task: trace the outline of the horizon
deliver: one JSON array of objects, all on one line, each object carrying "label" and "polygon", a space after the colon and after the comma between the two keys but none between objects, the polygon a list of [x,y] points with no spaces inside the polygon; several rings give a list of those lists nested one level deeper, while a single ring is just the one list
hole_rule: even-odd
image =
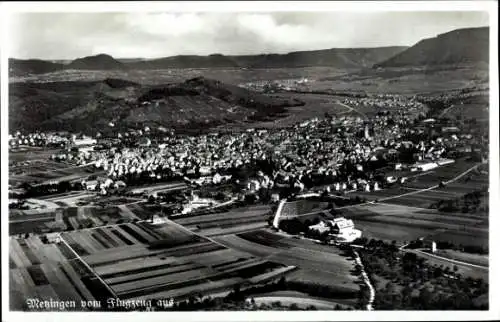
[{"label": "horizon", "polygon": [[[152,14],[122,13],[28,13],[16,14],[9,25],[11,30],[15,30],[10,46],[9,58],[25,60],[66,61],[105,53],[117,59],[154,59],[179,56],[207,56],[217,54],[228,56],[239,56],[277,54],[335,49],[377,48],[388,47],[411,47],[419,41],[458,29],[489,28],[489,15],[485,12],[391,12],[371,13],[333,12],[284,12],[262,13],[239,13],[231,15],[220,13],[156,13]],[[352,25],[351,29],[340,29]],[[57,55],[52,48],[58,48]]]},{"label": "horizon", "polygon": [[[82,57],[53,59],[31,58],[24,58],[10,57],[7,59],[26,60],[31,60],[52,61],[50,62],[59,61],[63,61],[70,62],[79,59],[98,56],[102,55],[106,55],[111,57],[116,60],[154,60],[166,58],[181,57],[207,57],[211,56],[218,55],[229,57],[259,56],[264,55],[286,55],[295,53],[308,52],[318,51],[337,50],[360,49],[390,48],[395,47],[402,47],[409,48],[412,46],[404,46],[389,46],[367,47],[344,47],[326,48],[305,50],[293,51],[282,53],[276,53],[272,52],[266,53],[260,53],[240,55],[230,55],[222,53],[214,53],[202,55],[194,54],[181,54],[170,56],[148,57],[116,57],[108,53],[98,53]],[[476,27],[479,28],[485,28],[483,27]],[[472,28],[466,28],[469,29],[474,29]]]}]

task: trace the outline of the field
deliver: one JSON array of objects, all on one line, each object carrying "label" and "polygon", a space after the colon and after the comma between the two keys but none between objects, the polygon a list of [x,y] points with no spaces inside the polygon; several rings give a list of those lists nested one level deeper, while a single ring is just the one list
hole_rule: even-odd
[{"label": "field", "polygon": [[[346,194],[347,196],[364,198],[368,201],[372,201],[376,200],[387,203],[424,208],[428,208],[433,204],[441,200],[448,200],[455,199],[467,193],[482,189],[488,186],[488,180],[487,176],[474,174],[474,168],[477,164],[458,159],[455,163],[439,167],[433,170],[408,177],[408,180],[404,184],[377,191],[367,192],[361,192],[357,191]],[[446,183],[444,187],[438,187],[441,181]]]},{"label": "field", "polygon": [[44,81],[84,81],[101,80],[107,78],[124,79],[144,84],[149,84],[153,85],[177,82],[181,82],[196,77],[203,76],[218,79],[224,82],[235,84],[245,83],[251,81],[284,79],[299,78],[305,77],[315,79],[322,75],[335,76],[348,72],[348,70],[341,70],[336,68],[322,67],[309,67],[307,68],[283,68],[261,69],[220,68],[207,69],[203,68],[150,70],[112,71],[65,71],[57,72],[41,75],[37,75],[22,77],[11,77],[9,82]]},{"label": "field", "polygon": [[170,182],[172,183],[163,184],[165,183],[159,184],[155,184],[137,188],[129,188],[130,193],[135,194],[141,194],[145,193],[150,194],[164,192],[172,191],[183,190],[187,188],[187,185],[183,182]]},{"label": "field", "polygon": [[[64,205],[63,202],[63,207],[47,209],[33,210],[10,210],[9,215],[9,234],[14,235],[23,233],[44,232],[72,230],[115,224],[117,223],[134,221],[140,219],[135,213],[145,215],[146,211],[137,204],[112,206],[84,206],[80,207]],[[49,198],[42,201],[49,201]],[[66,197],[56,197],[60,199]]]},{"label": "field", "polygon": [[49,159],[50,156],[57,153],[61,151],[61,149],[53,149],[38,147],[31,147],[27,146],[20,149],[10,151],[8,156],[9,160],[9,167],[13,165],[13,169],[15,169],[17,164],[22,164],[27,165],[26,162],[44,162]]},{"label": "field", "polygon": [[245,252],[234,250],[191,233],[173,222],[154,226],[144,221],[133,224],[123,224],[61,233],[62,242],[54,244],[43,244],[36,235],[27,239],[10,239],[10,257],[11,295],[11,307],[16,310],[27,310],[24,298],[37,297],[41,299],[88,300],[102,299],[107,296],[115,296],[121,299],[158,298],[170,298],[181,300],[191,295],[201,294],[205,296],[230,291],[236,285],[249,285],[261,283],[278,278],[294,269],[294,266],[289,266],[267,259],[259,258]]},{"label": "field", "polygon": [[[192,229],[199,227],[197,231],[204,235],[209,234],[214,241],[232,250],[242,252],[252,256],[289,266],[297,266],[297,269],[286,275],[288,280],[322,284],[326,283],[337,290],[340,298],[352,300],[356,298],[359,287],[356,277],[352,275],[354,264],[353,260],[344,256],[342,251],[330,246],[320,245],[308,240],[297,239],[271,231],[262,227],[267,225],[266,222],[270,208],[263,206],[254,206],[252,207],[236,209],[226,213],[182,218],[175,219],[176,222]],[[290,202],[288,209],[292,216],[302,212],[315,211],[322,208],[323,203],[313,202],[301,200],[297,202]],[[261,219],[261,226],[247,229],[243,229],[240,223],[253,220]],[[213,224],[226,226],[223,228],[211,228]]]},{"label": "field", "polygon": [[[23,161],[18,161],[9,166],[9,184],[15,186],[24,183],[49,183],[56,180],[59,181],[71,181],[87,177],[91,175],[96,175],[104,173],[103,171],[98,171],[93,165],[81,166],[76,166],[68,164],[55,162],[48,160],[49,155],[44,159],[40,159],[40,157],[46,154],[43,150],[35,153],[25,152],[13,153],[9,153],[9,158],[16,160],[25,160]],[[48,150],[54,152],[56,151]]]},{"label": "field", "polygon": [[311,119],[316,117],[323,118],[326,113],[339,117],[359,114],[354,110],[347,107],[339,102],[339,97],[324,94],[302,93],[278,93],[269,95],[287,99],[291,99],[295,98],[305,102],[305,106],[292,107],[288,107],[286,112],[278,118],[267,121],[261,121],[242,123],[225,124],[218,127],[218,129],[225,131],[229,129],[232,130],[237,129],[254,127],[263,128],[271,128],[290,127],[297,123]]},{"label": "field", "polygon": [[[354,206],[341,209],[342,214],[354,220],[356,226],[362,230],[365,237],[390,241],[394,240],[401,243],[423,237],[438,241],[448,241],[458,245],[470,245],[488,247],[488,214],[480,211],[470,212],[441,212],[436,209],[430,209],[443,200],[455,200],[468,193],[488,187],[488,177],[479,173],[473,168],[474,164],[459,159],[454,164],[441,167],[411,178],[401,186],[374,192],[354,193],[351,194],[365,198],[369,201],[378,200],[378,202]],[[442,188],[437,185],[440,181],[447,182]]]},{"label": "field", "polygon": [[448,249],[444,249],[442,250],[438,250],[436,254],[436,255],[448,258],[454,260],[462,261],[465,262],[481,266],[488,266],[489,264],[489,256],[487,255],[474,254],[470,254],[458,251],[456,251]]},{"label": "field", "polygon": [[325,210],[328,204],[327,202],[320,202],[308,200],[304,199],[305,200],[299,200],[287,202],[283,205],[281,215],[283,219],[288,218],[292,218],[299,215],[303,216],[306,214],[310,214],[317,213],[323,210]]},{"label": "field", "polygon": [[299,308],[304,309],[311,305],[315,307],[320,310],[332,310],[337,304],[345,308],[351,306],[343,300],[332,301],[328,299],[312,297],[307,294],[295,291],[276,291],[274,292],[259,294],[252,296],[256,304],[260,305],[262,303],[272,304],[278,301],[283,305],[289,306],[293,304],[297,305]]},{"label": "field", "polygon": [[291,269],[284,265],[271,260],[258,258],[247,253],[231,249],[194,234],[172,222],[156,225],[145,222],[138,222],[76,231],[61,234],[64,240],[96,273],[106,283],[116,296],[122,299],[141,298],[173,298],[179,300],[196,293],[209,294],[232,289],[236,284],[255,283],[278,277]]},{"label": "field", "polygon": [[433,92],[439,92],[469,87],[473,84],[480,84],[487,83],[488,79],[488,69],[481,66],[467,66],[444,66],[436,68],[395,68],[373,69],[365,69],[352,73],[348,73],[332,77],[326,76],[319,79],[314,85],[317,90],[331,89],[336,90],[349,90],[347,91],[360,90],[375,93],[388,93],[409,94]]},{"label": "field", "polygon": [[392,93],[412,94],[418,92],[432,92],[469,87],[471,82],[482,84],[488,80],[488,69],[477,65],[467,66],[445,66],[437,68],[395,68],[352,70],[326,67],[286,68],[256,69],[224,68],[203,69],[199,68],[181,69],[115,71],[64,71],[25,77],[12,77],[9,82],[42,81],[86,81],[99,80],[107,78],[116,78],[128,80],[144,84],[159,84],[181,82],[194,77],[203,76],[220,80],[227,83],[239,84],[253,81],[308,78],[310,81],[308,85],[311,90],[337,90],[358,91],[363,90],[369,92],[383,93],[387,92]]},{"label": "field", "polygon": [[267,205],[263,205],[261,206],[256,206],[234,209],[228,212],[204,215],[200,216],[194,216],[174,218],[175,222],[179,223],[187,228],[195,231],[206,236],[210,236],[223,235],[246,231],[247,230],[253,230],[267,226],[267,219],[269,218],[271,207]]},{"label": "field", "polygon": [[344,256],[341,251],[333,247],[316,244],[308,240],[296,239],[277,234],[265,229],[234,235],[219,236],[213,239],[230,248],[249,253],[253,255],[286,265],[293,265],[299,268],[287,276],[287,280],[306,281],[312,283],[317,283],[326,284],[337,289],[340,297],[355,298],[359,287],[356,282],[357,278],[353,276],[351,271],[354,267],[354,261]]},{"label": "field", "polygon": [[55,194],[57,195],[51,194],[51,195],[38,198],[42,200],[52,202],[56,204],[61,207],[75,207],[79,205],[86,204],[97,194],[91,192],[83,191],[75,191],[61,194]]},{"label": "field", "polygon": [[342,209],[342,214],[354,220],[356,227],[362,230],[365,237],[372,238],[381,239],[389,241],[395,240],[402,245],[406,241],[414,240],[421,237],[425,237],[437,241],[448,241],[458,244],[466,244],[488,246],[488,225],[484,217],[460,213],[441,213],[433,209],[426,209],[390,204],[379,203],[375,204],[360,205],[348,208]]},{"label": "field", "polygon": [[73,300],[78,304],[73,308],[66,308],[65,310],[80,310],[85,309],[80,306],[80,300],[90,301],[94,301],[95,298],[81,280],[81,277],[75,269],[72,263],[74,257],[72,253],[62,245],[52,244],[43,244],[36,235],[27,239],[19,239],[9,238],[10,296],[10,306],[12,310],[29,310],[26,299],[33,298],[37,298],[41,300],[47,300],[52,299],[56,301],[60,300],[65,301]]}]

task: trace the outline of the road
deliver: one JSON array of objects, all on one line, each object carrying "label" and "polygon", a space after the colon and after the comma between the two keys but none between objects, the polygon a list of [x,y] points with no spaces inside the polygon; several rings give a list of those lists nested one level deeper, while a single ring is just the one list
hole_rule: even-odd
[{"label": "road", "polygon": [[[398,198],[410,195],[418,194],[419,193],[432,190],[438,188],[439,184],[430,187],[409,192],[394,196],[391,196],[379,199],[378,202],[381,202]],[[451,183],[461,178],[478,167],[481,164],[476,164],[467,170],[461,173],[455,177],[443,183],[447,184]],[[365,205],[374,204],[374,201],[368,201],[368,202],[351,205],[335,208],[336,209],[345,209]],[[292,217],[295,218],[317,214],[325,210],[319,210],[317,211],[311,212],[294,216]],[[387,204],[390,205],[392,204]]]},{"label": "road", "polygon": [[316,308],[330,310],[336,305],[336,303],[323,300],[314,299],[305,297],[283,296],[259,296],[255,297],[252,297],[257,305],[259,305],[262,303],[271,304],[279,301],[283,305],[290,305],[295,304],[302,308],[306,308],[308,306],[315,306]]},{"label": "road", "polygon": [[441,118],[450,110],[454,107],[456,106],[454,105],[452,105],[450,106],[443,111],[439,116],[439,118]]},{"label": "road", "polygon": [[[394,196],[391,196],[379,199],[379,201],[383,201],[390,200],[406,196],[411,195],[417,194],[422,192],[431,190],[435,189],[439,187],[439,184],[423,189],[422,189],[409,192]],[[444,184],[448,184],[460,179],[461,178],[477,168],[480,164],[476,164],[467,170],[463,172],[455,177],[445,182],[444,183]]]},{"label": "road", "polygon": [[340,101],[337,101],[338,104],[349,109],[351,111],[353,111],[361,115],[366,119],[369,117],[365,114],[359,111],[352,107],[345,104]]},{"label": "road", "polygon": [[425,252],[419,249],[411,249],[413,250],[406,249],[402,249],[403,251],[416,253],[425,257],[430,257],[449,262],[455,264],[469,267],[474,268],[476,268],[484,270],[489,270],[489,267],[480,265],[473,264],[466,262],[456,260],[448,258]]}]

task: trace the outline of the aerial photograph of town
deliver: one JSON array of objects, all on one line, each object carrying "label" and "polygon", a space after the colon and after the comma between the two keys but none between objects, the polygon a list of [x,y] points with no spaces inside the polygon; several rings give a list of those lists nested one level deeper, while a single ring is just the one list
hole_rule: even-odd
[{"label": "aerial photograph of town", "polygon": [[8,226],[8,310],[24,312],[269,311],[490,310],[489,242],[490,174],[490,62],[490,21],[488,11],[410,11],[406,12],[179,12],[87,12],[83,13],[45,12],[12,14],[9,23],[15,28],[8,55],[8,137],[2,142],[8,151],[8,213],[1,221]]}]

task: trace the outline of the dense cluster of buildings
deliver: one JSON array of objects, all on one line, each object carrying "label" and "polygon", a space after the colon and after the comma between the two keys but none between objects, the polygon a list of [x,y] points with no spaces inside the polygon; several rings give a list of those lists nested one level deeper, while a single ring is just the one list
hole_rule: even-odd
[{"label": "dense cluster of buildings", "polygon": [[37,132],[39,133],[27,133],[25,134],[18,131],[13,134],[9,134],[8,139],[10,149],[11,148],[16,148],[22,146],[41,147],[51,145],[60,147],[64,147],[68,143],[68,139],[66,135],[62,135],[53,133]]},{"label": "dense cluster of buildings", "polygon": [[242,84],[239,86],[253,91],[270,93],[282,91],[288,91],[300,89],[303,89],[312,81],[307,78],[295,78],[293,79],[285,79],[269,81],[270,80],[266,80],[256,81]]},{"label": "dense cluster of buildings", "polygon": [[[424,119],[420,116],[425,112],[425,107],[414,99],[391,95],[379,96],[345,100],[348,104],[356,106],[367,105],[383,107],[391,113],[374,113],[369,119],[351,115],[336,117],[314,118],[289,128],[265,129],[250,129],[239,132],[215,133],[192,136],[180,135],[171,132],[152,138],[148,127],[131,132],[117,133],[117,138],[92,138],[83,136],[46,134],[24,135],[17,133],[10,139],[25,142],[61,142],[66,148],[53,156],[54,160],[69,162],[79,165],[92,164],[105,172],[105,177],[115,182],[124,182],[128,184],[133,180],[166,181],[173,179],[184,179],[199,186],[208,185],[236,184],[244,194],[258,194],[263,190],[276,194],[283,190],[301,192],[319,187],[327,192],[370,191],[381,189],[397,180],[393,175],[387,176],[380,175],[379,169],[425,171],[452,161],[453,157],[468,149],[473,152],[486,143],[469,134],[439,124],[433,119]],[[235,172],[242,169],[248,173],[247,177],[235,176]]]},{"label": "dense cluster of buildings", "polygon": [[386,110],[386,109],[403,108],[407,110],[409,109],[424,110],[426,106],[420,102],[414,97],[409,98],[401,95],[385,94],[387,95],[379,95],[353,99],[354,98],[348,98],[344,99],[343,103],[350,106],[355,107],[362,106],[373,107]]}]

